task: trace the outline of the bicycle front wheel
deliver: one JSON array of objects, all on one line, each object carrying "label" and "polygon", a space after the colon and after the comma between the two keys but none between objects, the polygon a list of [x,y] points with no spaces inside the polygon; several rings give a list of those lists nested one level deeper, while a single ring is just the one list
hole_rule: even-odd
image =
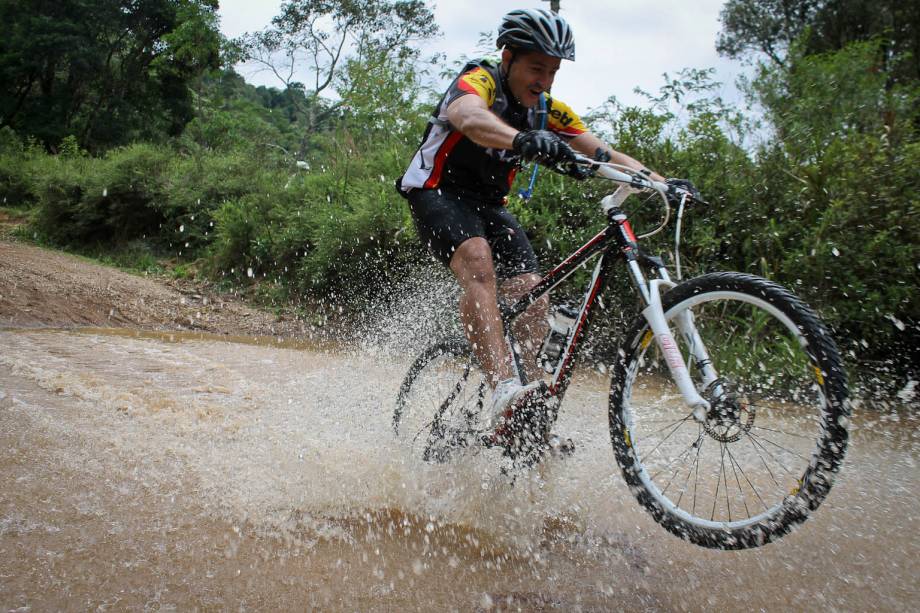
[{"label": "bicycle front wheel", "polygon": [[[641,317],[627,336],[613,373],[609,414],[614,453],[626,480],[640,502],[660,524],[674,534],[702,546],[729,549],[756,547],[777,539],[808,517],[825,499],[842,462],[847,444],[848,409],[845,374],[836,346],[816,314],[786,289],[762,278],[739,273],[712,273],[680,284],[662,296],[664,312],[699,393],[712,405],[708,410],[689,408],[670,376],[667,365],[646,322]],[[689,313],[707,354],[690,348],[694,340],[679,333],[678,320]],[[705,378],[699,355],[707,355],[719,379]]]},{"label": "bicycle front wheel", "polygon": [[426,461],[445,462],[457,451],[476,445],[482,432],[483,407],[490,390],[486,376],[480,368],[467,342],[456,338],[435,342],[417,358],[410,368],[399,390],[393,417],[394,430],[397,435],[411,444],[414,453]]}]

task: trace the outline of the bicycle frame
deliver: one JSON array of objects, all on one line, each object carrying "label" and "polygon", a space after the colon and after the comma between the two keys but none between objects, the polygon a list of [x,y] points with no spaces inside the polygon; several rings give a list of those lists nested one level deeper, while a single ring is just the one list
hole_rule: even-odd
[{"label": "bicycle frame", "polygon": [[[502,318],[517,371],[526,384],[526,377],[511,329],[511,322],[537,300],[551,291],[593,257],[599,256],[583,299],[573,328],[557,364],[549,386],[549,392],[560,404],[570,381],[574,362],[580,342],[591,320],[596,305],[616,259],[625,260],[632,282],[644,302],[643,313],[666,360],[668,367],[688,406],[709,409],[709,403],[701,397],[690,377],[687,367],[667,324],[661,305],[660,292],[674,286],[662,259],[643,253],[627,216],[618,205],[631,193],[637,191],[636,186],[624,186],[602,201],[602,207],[608,218],[608,224],[605,228],[548,273],[528,292],[509,305],[501,305]],[[691,348],[691,354],[703,373],[703,383],[707,385],[719,379],[693,322],[692,313],[686,312],[678,318],[678,327]],[[643,271],[642,264],[655,271],[659,277],[649,281]]]}]

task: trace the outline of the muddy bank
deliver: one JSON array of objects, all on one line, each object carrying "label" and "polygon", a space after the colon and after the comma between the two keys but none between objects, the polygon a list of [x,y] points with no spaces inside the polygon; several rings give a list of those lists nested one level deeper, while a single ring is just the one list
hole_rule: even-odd
[{"label": "muddy bank", "polygon": [[287,316],[276,316],[248,306],[238,297],[218,292],[207,285],[134,275],[61,252],[0,238],[0,327],[17,328],[51,327],[55,328],[88,327],[110,327],[152,330],[191,330],[228,335],[308,337],[317,332],[309,324]]}]

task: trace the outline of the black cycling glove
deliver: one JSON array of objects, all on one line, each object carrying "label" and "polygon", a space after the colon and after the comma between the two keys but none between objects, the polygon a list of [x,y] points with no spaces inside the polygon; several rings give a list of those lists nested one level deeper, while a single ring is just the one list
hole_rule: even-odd
[{"label": "black cycling glove", "polygon": [[526,161],[533,161],[548,166],[555,166],[571,162],[575,159],[575,153],[567,143],[555,133],[547,130],[530,130],[519,132],[515,137],[513,143],[513,151],[518,154]]},{"label": "black cycling glove", "polygon": [[686,192],[695,200],[701,200],[700,192],[695,187],[689,180],[673,178],[666,180],[666,183],[669,187],[669,195],[672,199],[679,200],[680,196],[678,190]]}]

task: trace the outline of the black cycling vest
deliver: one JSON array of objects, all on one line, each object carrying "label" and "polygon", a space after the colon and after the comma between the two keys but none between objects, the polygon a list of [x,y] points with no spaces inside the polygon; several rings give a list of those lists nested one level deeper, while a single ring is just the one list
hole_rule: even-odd
[{"label": "black cycling vest", "polygon": [[[508,94],[507,82],[499,66],[485,60],[468,63],[452,83],[435,108],[419,147],[420,152],[431,138],[443,139],[443,143],[435,154],[423,155],[416,154],[413,162],[417,167],[411,167],[401,181],[404,189],[409,174],[418,175],[420,171],[429,173],[427,184],[477,197],[485,202],[502,203],[510,190],[515,174],[520,165],[520,158],[510,150],[485,148],[456,132],[450,124],[442,119],[449,104],[465,93],[458,88],[459,78],[477,67],[489,73],[495,85],[494,99],[489,109],[506,123],[518,130],[532,129],[536,121],[536,110],[525,107]],[[439,166],[437,158],[446,148],[448,152]],[[444,131],[435,128],[445,128],[449,131],[445,138]],[[457,134],[451,139],[452,132]]]}]

